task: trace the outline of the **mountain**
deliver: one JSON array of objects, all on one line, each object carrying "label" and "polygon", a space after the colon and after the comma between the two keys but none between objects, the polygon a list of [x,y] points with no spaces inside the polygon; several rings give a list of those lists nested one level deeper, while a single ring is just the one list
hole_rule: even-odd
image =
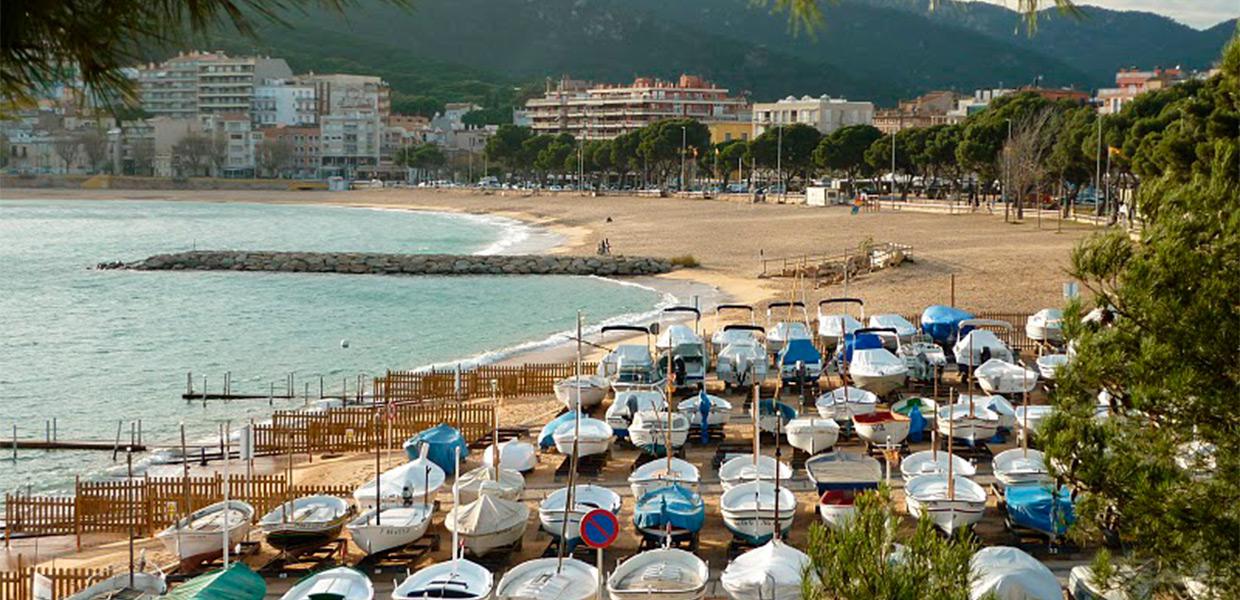
[{"label": "mountain", "polygon": [[536,92],[543,78],[569,76],[622,83],[638,75],[673,77],[683,72],[700,74],[736,91],[748,91],[759,101],[795,94],[828,94],[888,103],[932,89],[970,90],[980,87],[1025,84],[1040,76],[1044,85],[1075,85],[1086,89],[1110,83],[1116,67],[1165,65],[1208,66],[1233,30],[1223,24],[1201,32],[1149,13],[1118,12],[1085,7],[1085,19],[1073,20],[1050,14],[1042,15],[1036,37],[1025,36],[1017,13],[996,5],[941,2],[934,12],[911,0],[841,0],[824,3],[825,22],[811,33],[792,34],[786,16],[746,0],[418,0],[410,11],[367,1],[343,14],[314,9],[287,18],[287,25],[263,25],[254,39],[221,32],[211,38],[212,48],[285,56],[296,71],[349,71],[383,75],[401,96],[506,103],[519,85]]}]

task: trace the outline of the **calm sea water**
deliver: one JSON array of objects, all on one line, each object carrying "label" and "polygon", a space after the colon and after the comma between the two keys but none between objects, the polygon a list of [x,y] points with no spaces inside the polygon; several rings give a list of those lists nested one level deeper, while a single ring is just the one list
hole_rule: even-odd
[{"label": "calm sea water", "polygon": [[[590,277],[374,277],[321,274],[134,272],[93,270],[98,261],[129,260],[189,248],[450,253],[502,252],[530,242],[533,231],[514,223],[452,215],[316,206],[159,202],[2,201],[0,213],[0,439],[9,439],[16,424],[19,436],[43,437],[46,422],[55,415],[61,438],[113,439],[120,420],[128,438],[129,422],[141,418],[146,441],[172,442],[182,421],[193,439],[211,435],[221,418],[240,422],[267,417],[271,409],[264,400],[188,405],[180,399],[188,371],[218,392],[225,372],[231,371],[234,391],[266,393],[272,382],[282,390],[287,373],[294,373],[299,393],[307,381],[316,395],[321,374],[330,392],[338,391],[344,378],[352,390],[357,376],[463,359],[541,339],[571,328],[579,308],[593,321],[651,310],[660,296],[651,290]],[[0,490],[30,487],[36,491],[66,489],[75,473],[98,475],[113,466],[109,453],[21,451],[13,463],[10,450],[0,444]]]}]

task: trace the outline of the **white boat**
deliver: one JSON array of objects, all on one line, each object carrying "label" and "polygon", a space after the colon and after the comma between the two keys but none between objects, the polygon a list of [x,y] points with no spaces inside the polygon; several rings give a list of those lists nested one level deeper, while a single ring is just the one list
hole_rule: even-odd
[{"label": "white boat", "polygon": [[821,495],[818,504],[818,511],[822,520],[828,527],[838,530],[844,528],[855,514],[855,502],[856,492],[848,490],[828,490]]},{"label": "white boat", "polygon": [[812,455],[832,448],[838,439],[840,429],[839,425],[834,419],[810,416],[804,416],[791,420],[784,428],[787,440],[792,446]]},{"label": "white boat", "polygon": [[230,547],[242,541],[250,530],[255,511],[251,505],[238,499],[212,504],[176,521],[157,535],[168,551],[178,556],[183,565],[192,565],[223,554],[223,538],[226,532]]},{"label": "white boat", "polygon": [[801,598],[803,576],[810,564],[809,556],[779,540],[771,540],[764,545],[741,554],[726,567],[720,578],[720,583],[732,600],[797,600]]},{"label": "white boat", "polygon": [[687,418],[691,426],[701,426],[702,416],[702,409],[703,398],[709,406],[709,410],[707,414],[707,427],[720,427],[726,425],[729,421],[733,406],[729,401],[720,397],[708,394],[703,391],[696,395],[682,400],[677,406],[677,410]]},{"label": "white boat", "polygon": [[1058,578],[1045,564],[1019,549],[1005,546],[992,546],[978,550],[970,560],[970,600],[1061,600],[1064,596]]},{"label": "white boat", "polygon": [[371,555],[406,546],[420,539],[427,531],[431,523],[434,511],[433,505],[416,504],[409,506],[367,510],[351,521],[346,526],[352,540],[365,554]]},{"label": "white boat", "polygon": [[604,336],[609,332],[620,331],[645,335],[644,343],[621,344],[608,353],[598,365],[598,375],[607,379],[616,394],[631,390],[657,389],[663,386],[664,380],[661,365],[656,363],[650,351],[650,329],[642,327],[624,325],[604,326],[601,331]]},{"label": "white boat", "polygon": [[883,476],[880,464],[876,459],[867,455],[836,450],[813,456],[806,460],[805,467],[809,479],[814,483],[819,494],[834,490],[857,492],[878,488],[879,483]]},{"label": "white boat", "polygon": [[1015,418],[1016,409],[1006,398],[999,394],[981,395],[960,394],[957,398],[957,405],[969,406],[971,400],[974,407],[983,407],[997,416],[999,429],[1010,431],[1015,428],[1016,422]]},{"label": "white boat", "polygon": [[488,600],[492,597],[493,577],[491,572],[477,563],[461,558],[455,558],[426,567],[407,576],[393,591],[391,596],[392,600],[426,600],[433,599]]},{"label": "white boat", "polygon": [[1045,420],[1054,410],[1053,406],[1047,405],[1030,405],[1028,406],[1019,406],[1014,409],[1016,427],[1020,429],[1022,438],[1023,436],[1036,434],[1041,425]]},{"label": "white boat", "polygon": [[497,585],[495,591],[495,600],[585,600],[595,598],[598,593],[599,575],[595,567],[585,562],[572,558],[559,559],[553,557],[535,559],[524,562],[508,570]]},{"label": "white boat", "polygon": [[848,365],[848,375],[859,388],[869,391],[881,397],[904,386],[908,376],[908,368],[903,360],[884,348],[853,349],[852,358]]},{"label": "white boat", "polygon": [[353,511],[345,499],[333,496],[319,495],[311,495],[282,503],[268,513],[260,520],[259,525],[266,534],[266,540],[269,545],[283,551],[315,548],[323,545],[337,538]]},{"label": "white boat", "polygon": [[932,381],[940,375],[947,363],[946,354],[943,348],[936,344],[931,336],[922,334],[913,335],[909,342],[901,342],[895,353],[902,360],[909,369],[908,376],[914,380],[928,382]]},{"label": "white boat", "polygon": [[768,350],[772,356],[777,355],[790,340],[797,339],[812,339],[813,335],[808,325],[808,315],[804,303],[799,301],[790,302],[782,301],[769,303],[767,310],[767,325],[768,329],[767,344]]},{"label": "white boat", "polygon": [[523,536],[527,526],[530,509],[525,503],[484,495],[471,502],[454,506],[447,514],[444,524],[447,529],[461,538],[461,543],[475,556],[483,556],[497,549],[507,548],[517,543]]},{"label": "white boat", "polygon": [[670,461],[662,459],[651,461],[633,470],[628,479],[634,498],[640,499],[656,489],[672,485],[679,485],[697,494],[699,487],[700,475],[697,467],[687,461],[673,457]]},{"label": "white boat", "polygon": [[889,329],[893,330],[901,344],[910,342],[918,330],[916,326],[899,314],[887,313],[885,314],[879,314],[870,316],[867,324],[869,328],[878,329]]},{"label": "white boat", "polygon": [[974,373],[982,390],[989,394],[1000,394],[1017,395],[1033,391],[1039,379],[1039,373],[1034,370],[1012,363],[1003,360],[992,358],[976,368]]},{"label": "white boat", "polygon": [[892,404],[891,411],[910,418],[914,407],[918,410],[924,422],[923,431],[931,431],[935,428],[936,413],[938,409],[938,404],[934,399],[916,396],[911,397],[907,397]]},{"label": "white boat", "polygon": [[587,410],[600,404],[605,398],[610,388],[610,383],[606,378],[596,375],[584,375],[579,376],[573,376],[557,381],[554,385],[554,391],[557,398],[570,410],[575,410],[579,393],[581,409]]},{"label": "white boat", "polygon": [[968,527],[980,521],[984,514],[987,496],[986,490],[969,478],[953,474],[950,487],[948,475],[924,475],[913,478],[905,485],[906,506],[910,515],[919,519],[925,513],[940,530],[950,534],[963,527]]},{"label": "white boat", "polygon": [[[674,306],[664,309],[660,314],[660,331],[655,342],[655,348],[661,354],[660,362],[667,365],[667,353],[671,355],[671,373],[675,378],[674,382],[677,388],[696,387],[704,382],[709,367],[705,342],[699,333],[700,319],[700,312],[695,308],[687,306]],[[694,319],[692,327],[679,323],[665,323],[664,319],[677,313],[691,314]]]},{"label": "white boat", "polygon": [[[537,448],[531,443],[517,439],[513,439],[499,443],[500,466],[505,469],[511,469],[523,473],[527,473],[533,470],[538,464]],[[492,444],[483,452],[482,463],[487,466],[495,466],[495,445]]]},{"label": "white boat", "polygon": [[164,574],[136,571],[132,574],[126,571],[111,576],[96,582],[81,590],[69,596],[64,600],[154,600],[166,593],[167,587]]},{"label": "white boat", "polygon": [[886,410],[877,410],[867,414],[855,415],[853,419],[854,428],[858,436],[870,444],[881,447],[899,447],[909,435],[911,425],[910,420],[902,415]]},{"label": "white boat", "polygon": [[1039,374],[1043,379],[1050,381],[1057,379],[1059,371],[1069,362],[1070,358],[1067,354],[1048,354],[1037,358],[1036,364]]},{"label": "white boat", "polygon": [[618,565],[607,580],[608,596],[615,600],[700,600],[705,597],[706,587],[709,580],[709,569],[705,561],[690,552],[673,548],[658,548],[639,553],[625,560]]},{"label": "white boat", "polygon": [[725,491],[718,502],[725,525],[736,537],[750,544],[763,544],[774,535],[777,513],[780,533],[785,534],[791,529],[797,507],[797,497],[787,488],[777,488],[773,482],[759,480],[738,484]]},{"label": "white boat", "polygon": [[716,356],[716,375],[727,387],[736,388],[750,387],[756,382],[761,382],[767,377],[769,362],[764,340],[765,330],[757,326],[730,325],[725,327],[725,332],[742,331],[748,333],[727,344]]},{"label": "white boat", "polygon": [[818,307],[818,328],[817,332],[825,347],[833,347],[843,340],[844,336],[864,327],[861,321],[845,312],[831,312],[823,309],[828,305],[835,304],[856,304],[859,308],[860,317],[864,320],[864,302],[856,298],[832,298],[820,301]]},{"label": "white boat", "polygon": [[563,423],[553,432],[553,437],[557,451],[565,455],[572,455],[574,443],[579,457],[601,454],[606,454],[610,448],[611,442],[614,436],[614,430],[606,421],[582,416],[578,423],[571,421]]},{"label": "white boat", "polygon": [[980,327],[993,327],[1006,329],[1010,336],[1012,329],[1011,324],[1005,321],[981,319],[968,319],[958,322],[959,331],[965,331],[967,326],[973,328],[959,339],[953,347],[953,352],[956,363],[966,370],[974,368],[985,362],[982,358],[984,354],[991,359],[998,359],[1010,362],[1014,359],[1012,352],[1007,346],[994,332]]},{"label": "white boat", "polygon": [[636,390],[617,393],[612,403],[608,408],[605,414],[606,423],[611,427],[616,435],[627,436],[632,418],[637,412],[651,410],[658,411],[667,410],[667,402],[663,393],[658,390]]},{"label": "white boat", "polygon": [[914,453],[903,459],[900,464],[901,475],[906,482],[923,475],[945,475],[948,470],[949,456],[952,463],[952,469],[955,475],[972,479],[976,474],[976,467],[967,460],[955,454],[950,454],[945,451],[927,450]]},{"label": "white boat", "polygon": [[[715,331],[711,337],[711,349],[713,354],[717,356],[726,346],[750,334],[743,330],[729,329],[725,324],[722,328]],[[716,322],[722,324],[727,320],[723,315],[724,311],[739,311],[747,313],[748,317],[744,320],[743,324],[755,325],[754,310],[752,306],[741,304],[721,304],[716,307]],[[741,324],[743,323],[728,323],[732,324]]]},{"label": "white boat", "polygon": [[794,472],[787,463],[779,462],[772,456],[760,455],[755,463],[754,456],[748,454],[736,456],[724,463],[720,468],[718,474],[725,492],[738,485],[756,480],[769,481],[774,481],[778,465],[779,479],[788,480]]},{"label": "white boat", "polygon": [[633,445],[650,454],[663,455],[668,451],[666,447],[670,438],[672,450],[682,447],[688,438],[689,422],[685,415],[678,412],[658,411],[639,411],[633,418],[629,431],[629,436]]},{"label": "white boat", "polygon": [[1051,480],[1043,452],[1037,450],[1018,447],[1001,452],[993,457],[992,466],[995,478],[1003,487],[1023,484],[1047,482]]},{"label": "white boat", "polygon": [[524,478],[519,471],[500,468],[497,476],[495,468],[483,465],[463,474],[457,479],[455,484],[459,489],[461,503],[471,502],[481,495],[492,495],[508,500],[518,500],[524,490],[525,484]]},{"label": "white boat", "polygon": [[821,394],[817,399],[815,405],[821,417],[834,419],[841,422],[850,421],[854,415],[872,413],[876,408],[878,397],[872,392],[860,389],[856,387],[848,386],[838,388]]},{"label": "white boat", "polygon": [[961,440],[972,442],[984,441],[990,439],[997,433],[1000,421],[999,415],[985,407],[976,403],[972,406],[966,403],[940,407],[936,415],[936,425],[938,432],[942,435],[949,435]]},{"label": "white boat", "polygon": [[365,509],[374,508],[376,500],[376,485],[381,482],[382,487],[378,491],[383,506],[399,506],[405,504],[406,494],[416,501],[427,502],[433,500],[435,494],[443,485],[446,479],[446,475],[443,469],[427,458],[428,445],[422,444],[419,458],[383,472],[378,479],[372,479],[357,489],[352,495],[360,508]]},{"label": "white boat", "polygon": [[[584,515],[595,509],[605,509],[617,514],[620,510],[623,501],[617,493],[607,488],[591,484],[576,484],[573,490],[573,509],[568,511],[567,536],[570,542],[579,538],[580,522]],[[569,488],[565,487],[552,492],[539,505],[540,527],[554,538],[558,539],[564,530],[565,509]]]},{"label": "white boat", "polygon": [[1063,341],[1063,310],[1047,308],[1039,311],[1028,317],[1025,326],[1026,335],[1030,340],[1057,343]]},{"label": "white boat", "polygon": [[350,567],[338,567],[319,572],[302,579],[282,596],[280,600],[372,600],[374,596],[373,584],[366,575]]}]

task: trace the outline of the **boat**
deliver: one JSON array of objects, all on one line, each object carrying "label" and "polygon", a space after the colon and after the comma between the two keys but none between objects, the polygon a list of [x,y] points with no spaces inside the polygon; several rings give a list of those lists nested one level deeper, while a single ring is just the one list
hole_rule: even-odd
[{"label": "boat", "polygon": [[707,563],[692,553],[677,548],[657,548],[639,553],[621,562],[611,574],[607,581],[608,596],[615,600],[700,600],[704,598],[709,577],[709,569]]},{"label": "boat", "polygon": [[[742,329],[728,329],[727,324],[737,324],[756,325],[754,317],[755,312],[752,306],[741,304],[719,304],[716,308],[716,321],[725,325],[720,329],[716,330],[711,337],[711,351],[716,356],[728,345],[747,335],[746,331]],[[743,323],[724,323],[731,320],[724,317],[724,311],[740,311],[749,313],[748,319]]]},{"label": "boat", "polygon": [[949,534],[963,527],[968,527],[981,520],[984,513],[987,495],[985,489],[968,478],[953,474],[950,478],[945,474],[920,475],[908,481],[905,488],[906,498],[906,506],[911,516],[919,518],[924,514],[930,518],[938,528]]},{"label": "boat", "polygon": [[764,380],[768,370],[768,357],[764,341],[765,331],[762,327],[750,325],[729,325],[724,328],[724,333],[744,332],[720,350],[716,356],[716,374],[719,380],[723,382],[726,388],[746,388]]},{"label": "boat", "polygon": [[696,493],[699,485],[700,475],[697,467],[685,460],[673,457],[670,461],[662,460],[651,461],[633,470],[628,479],[632,493],[634,498],[641,498],[656,489],[670,485],[677,485]]},{"label": "boat", "polygon": [[539,505],[539,517],[541,528],[555,539],[560,537],[562,531],[566,531],[570,542],[573,543],[579,538],[580,522],[584,515],[595,509],[606,509],[615,514],[621,510],[622,500],[617,493],[607,488],[591,484],[576,484],[572,490],[574,508],[567,512],[568,524],[564,527],[565,515],[565,505],[569,492],[568,486],[551,492]]},{"label": "boat", "polygon": [[230,564],[227,568],[213,570],[188,580],[178,585],[164,597],[177,600],[262,600],[266,597],[268,588],[265,579],[240,560]]},{"label": "boat", "polygon": [[355,490],[353,496],[359,507],[363,509],[374,508],[377,495],[382,506],[398,506],[403,505],[414,499],[420,499],[424,503],[432,503],[434,496],[446,481],[446,475],[439,465],[429,460],[426,455],[430,447],[423,446],[417,459],[397,466],[384,472]]},{"label": "boat", "polygon": [[850,490],[829,490],[821,494],[818,503],[818,511],[823,522],[829,527],[837,530],[845,527],[855,514],[855,503],[857,492]]},{"label": "boat", "polygon": [[983,319],[965,319],[958,324],[963,335],[953,346],[953,354],[962,371],[969,371],[990,359],[998,359],[1010,362],[1014,360],[1013,354],[1006,344],[992,331],[980,327],[993,327],[1005,329],[1010,338],[1013,327],[1006,321]]},{"label": "boat", "polygon": [[907,482],[919,476],[926,475],[940,475],[947,473],[949,459],[953,463],[952,467],[954,474],[962,477],[971,478],[976,475],[976,469],[974,465],[960,456],[935,449],[912,453],[900,462],[900,468],[903,479]]},{"label": "boat", "polygon": [[1058,578],[1045,564],[1019,549],[1005,546],[992,546],[979,549],[970,560],[971,575],[969,597],[973,599],[989,598],[995,600],[1063,600],[1063,593]]},{"label": "boat", "polygon": [[1037,358],[1035,363],[1039,374],[1044,380],[1053,381],[1057,379],[1060,370],[1069,362],[1070,358],[1067,354],[1048,354]]},{"label": "boat", "polygon": [[689,421],[682,413],[665,411],[640,411],[634,416],[628,432],[632,444],[647,453],[661,456],[667,453],[667,443],[671,444],[673,450],[683,446],[688,437]]},{"label": "boat", "polygon": [[806,459],[805,466],[809,479],[815,484],[817,492],[820,495],[832,490],[858,492],[868,490],[877,489],[882,478],[882,470],[878,460],[867,455],[850,453],[838,450],[819,454]]},{"label": "boat", "polygon": [[471,502],[481,495],[491,495],[510,500],[518,500],[524,490],[525,484],[524,478],[518,471],[500,468],[497,474],[496,468],[483,465],[459,476],[455,484],[459,489],[460,498],[463,503]]},{"label": "boat", "polygon": [[824,311],[824,307],[835,304],[857,304],[861,319],[864,319],[864,302],[857,298],[829,298],[819,302],[817,312],[818,325],[817,333],[824,346],[828,348],[838,345],[846,335],[850,334],[864,327],[861,321],[846,312],[836,312]]},{"label": "boat", "polygon": [[922,431],[930,432],[935,428],[935,416],[939,405],[933,399],[917,396],[911,396],[898,401],[891,405],[891,411],[909,418],[911,423],[914,419],[914,413],[918,414],[923,424]]},{"label": "boat", "polygon": [[125,571],[96,582],[81,590],[69,596],[64,600],[154,600],[163,595],[168,590],[163,572],[151,573],[139,571],[130,572]]},{"label": "boat", "polygon": [[996,479],[1003,487],[1017,485],[1050,482],[1050,477],[1043,452],[1034,449],[1022,448],[1014,448],[1002,452],[994,456],[992,463],[993,472]]},{"label": "boat", "polygon": [[775,532],[775,526],[777,518],[781,535],[786,534],[792,527],[798,500],[788,488],[779,488],[771,481],[757,480],[738,484],[725,491],[719,501],[720,510],[725,524],[735,537],[748,544],[762,544],[771,539]]},{"label": "boat", "polygon": [[1016,426],[1021,430],[1021,438],[1025,439],[1028,435],[1032,435],[1036,434],[1043,421],[1054,411],[1053,406],[1047,405],[1028,405],[1014,408]]},{"label": "boat", "polygon": [[758,480],[771,481],[775,479],[777,471],[776,467],[778,463],[778,474],[781,479],[790,478],[793,472],[792,468],[785,462],[777,462],[774,457],[765,455],[758,456],[756,463],[752,455],[747,454],[733,457],[724,463],[719,470],[719,475],[724,492],[743,483]]},{"label": "boat", "polygon": [[665,324],[661,321],[660,331],[655,342],[655,348],[665,356],[659,361],[666,363],[666,355],[670,353],[671,365],[670,373],[674,374],[674,384],[677,389],[697,387],[704,382],[709,367],[706,352],[706,344],[699,332],[701,315],[697,308],[686,306],[666,307],[660,314],[662,318],[678,313],[691,314],[695,319],[692,327],[677,323]]},{"label": "boat", "polygon": [[[804,303],[799,301],[788,302],[783,301],[769,303],[767,310],[767,325],[769,333],[767,337],[768,351],[773,355],[777,355],[786,346],[789,341],[799,339],[812,341],[812,333],[808,325],[808,314]],[[785,318],[781,320],[776,318],[776,313],[785,308]],[[799,310],[799,314],[793,313]]]},{"label": "boat", "polygon": [[191,567],[223,554],[223,536],[227,536],[230,548],[245,539],[250,530],[255,510],[250,504],[238,500],[230,500],[212,504],[176,521],[157,535],[168,551],[178,556],[182,566]]},{"label": "boat", "polygon": [[879,447],[892,448],[900,446],[909,435],[910,427],[910,420],[902,415],[888,410],[876,410],[875,412],[854,416],[853,421],[854,427],[858,436],[867,442]]},{"label": "boat", "polygon": [[813,573],[809,568],[810,560],[807,555],[777,539],[773,539],[765,544],[740,555],[727,566],[721,575],[720,582],[729,597],[735,600],[797,600],[801,598],[803,577],[806,572]]},{"label": "boat", "polygon": [[779,367],[781,380],[785,384],[801,385],[806,384],[815,385],[822,374],[823,364],[822,355],[814,345],[811,339],[803,338],[791,339],[777,354],[776,363]]},{"label": "boat", "polygon": [[778,429],[797,417],[797,410],[790,404],[767,398],[759,400],[758,405],[757,423],[760,430],[764,432],[775,433]]},{"label": "boat", "polygon": [[268,544],[282,551],[305,550],[320,547],[336,539],[353,512],[347,501],[340,497],[321,495],[312,495],[282,503],[262,517],[259,524],[265,533]]},{"label": "boat", "polygon": [[843,386],[821,394],[816,400],[816,407],[821,417],[834,419],[839,422],[850,421],[854,415],[872,413],[876,408],[878,398],[874,393],[851,386]]},{"label": "boat", "polygon": [[978,404],[960,403],[941,407],[936,414],[936,428],[941,435],[953,435],[957,439],[964,440],[972,444],[992,438],[998,431],[1000,422],[999,415],[987,408]]},{"label": "boat", "polygon": [[488,495],[483,495],[470,502],[454,506],[447,514],[444,524],[448,530],[460,536],[463,545],[475,556],[481,557],[497,549],[505,549],[519,542],[527,528],[530,508],[522,502],[510,500]]},{"label": "boat", "polygon": [[1016,409],[1004,396],[996,394],[987,395],[967,394],[962,394],[957,397],[956,404],[967,406],[971,404],[976,407],[983,407],[997,416],[998,420],[998,429],[1004,431],[1010,431],[1016,427]]},{"label": "boat", "polygon": [[610,426],[617,437],[627,437],[632,418],[637,413],[641,411],[667,411],[667,401],[661,390],[654,389],[648,390],[637,390],[618,393],[605,414],[606,423]]},{"label": "boat", "polygon": [[574,375],[558,381],[554,384],[554,391],[557,398],[570,410],[574,410],[578,401],[578,394],[580,394],[580,406],[584,409],[589,409],[600,404],[605,398],[610,389],[610,383],[606,378],[596,375]]},{"label": "boat", "polygon": [[728,424],[733,406],[729,401],[720,397],[708,394],[703,390],[696,395],[681,401],[677,406],[677,410],[689,420],[690,426],[696,426],[701,427],[704,415],[707,427],[721,427]]},{"label": "boat", "polygon": [[1017,395],[1031,392],[1035,388],[1039,378],[1039,372],[1020,365],[1011,363],[1000,359],[993,358],[976,367],[974,374],[982,390],[989,394],[1000,394]]},{"label": "boat", "polygon": [[1033,341],[1059,343],[1063,341],[1063,311],[1059,309],[1047,308],[1039,311],[1028,317],[1025,326],[1026,337]]},{"label": "boat", "polygon": [[598,569],[588,563],[572,558],[561,558],[552,557],[529,560],[508,570],[497,585],[495,591],[495,600],[585,600],[594,598],[598,595],[599,579]]},{"label": "boat", "polygon": [[[1092,568],[1087,565],[1080,565],[1073,567],[1069,570],[1067,589],[1070,600],[1135,600],[1139,598],[1149,598],[1154,597],[1150,590],[1151,584],[1148,579],[1141,579],[1133,578],[1132,568],[1127,566],[1120,566],[1112,582],[1108,585],[1103,582],[1096,581]],[[1126,589],[1129,585],[1135,588],[1131,593]]]},{"label": "boat", "polygon": [[868,327],[873,329],[886,330],[892,331],[901,344],[911,342],[913,337],[918,333],[917,327],[899,314],[885,313],[870,316],[867,323]]},{"label": "boat", "polygon": [[374,600],[374,589],[369,577],[357,570],[349,567],[337,567],[309,575],[300,581],[281,596],[281,600]]},{"label": "boat", "polygon": [[933,382],[939,377],[947,363],[946,354],[943,348],[934,342],[930,336],[925,334],[916,334],[907,342],[900,342],[895,354],[906,364],[909,378],[924,382]]},{"label": "boat", "polygon": [[675,484],[658,488],[637,499],[634,511],[634,523],[639,532],[645,536],[665,540],[669,535],[674,539],[686,539],[698,534],[705,521],[705,506],[701,497],[697,493],[679,485]]},{"label": "boat", "polygon": [[409,506],[391,507],[367,510],[346,524],[351,540],[367,555],[379,554],[389,550],[405,547],[421,538],[427,531],[431,523],[435,506],[424,504],[415,504]]},{"label": "boat", "polygon": [[[449,425],[442,423],[420,432],[403,443],[403,447],[409,459],[413,461],[424,456],[436,465],[446,474],[455,475],[455,453],[459,448],[461,459],[467,457],[469,453],[468,447],[460,431]],[[426,451],[422,451],[422,446],[426,446]]]},{"label": "boat", "polygon": [[879,336],[869,329],[860,329],[845,340],[852,340],[852,346],[846,348],[851,351],[847,357],[847,374],[856,386],[882,397],[895,390],[903,387],[908,377],[908,368],[904,361],[884,347]]},{"label": "boat", "polygon": [[933,341],[945,346],[955,344],[960,334],[960,323],[966,320],[973,319],[974,315],[961,309],[942,305],[933,305],[926,308],[923,312],[920,319],[922,332],[931,337]]},{"label": "boat", "polygon": [[577,423],[572,420],[559,424],[552,435],[557,451],[566,455],[572,454],[575,444],[578,456],[589,456],[599,454],[606,454],[610,448],[611,442],[615,434],[612,428],[607,422],[602,420],[583,416]]},{"label": "boat", "polygon": [[598,365],[598,375],[608,379],[612,389],[617,395],[625,391],[655,389],[663,386],[664,378],[660,364],[656,362],[650,350],[650,339],[651,332],[649,328],[627,325],[603,326],[601,331],[604,336],[615,331],[644,334],[645,339],[644,343],[621,344],[610,351]]},{"label": "boat", "polygon": [[[512,439],[499,443],[500,464],[502,468],[515,470],[524,474],[533,470],[538,464],[537,448],[531,443],[517,439]],[[483,452],[482,463],[487,466],[495,466],[495,459],[496,445],[492,444]]]},{"label": "boat", "polygon": [[1071,492],[1067,487],[1054,488],[1050,483],[1029,483],[1031,484],[1008,485],[1003,490],[1004,506],[1007,512],[1007,520],[1011,528],[1039,533],[1053,540],[1062,538],[1074,521],[1075,516]]},{"label": "boat", "polygon": [[791,420],[784,429],[789,444],[811,455],[832,448],[838,439],[840,430],[839,424],[833,419],[811,416],[803,416]]}]

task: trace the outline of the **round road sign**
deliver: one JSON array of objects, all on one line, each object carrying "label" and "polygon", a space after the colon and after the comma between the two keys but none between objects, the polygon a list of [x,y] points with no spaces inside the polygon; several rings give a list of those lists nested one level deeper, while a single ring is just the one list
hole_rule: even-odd
[{"label": "round road sign", "polygon": [[614,513],[605,509],[595,509],[586,514],[582,519],[580,526],[580,536],[583,542],[589,547],[599,549],[608,547],[614,543],[618,536],[620,528],[618,520]]}]

